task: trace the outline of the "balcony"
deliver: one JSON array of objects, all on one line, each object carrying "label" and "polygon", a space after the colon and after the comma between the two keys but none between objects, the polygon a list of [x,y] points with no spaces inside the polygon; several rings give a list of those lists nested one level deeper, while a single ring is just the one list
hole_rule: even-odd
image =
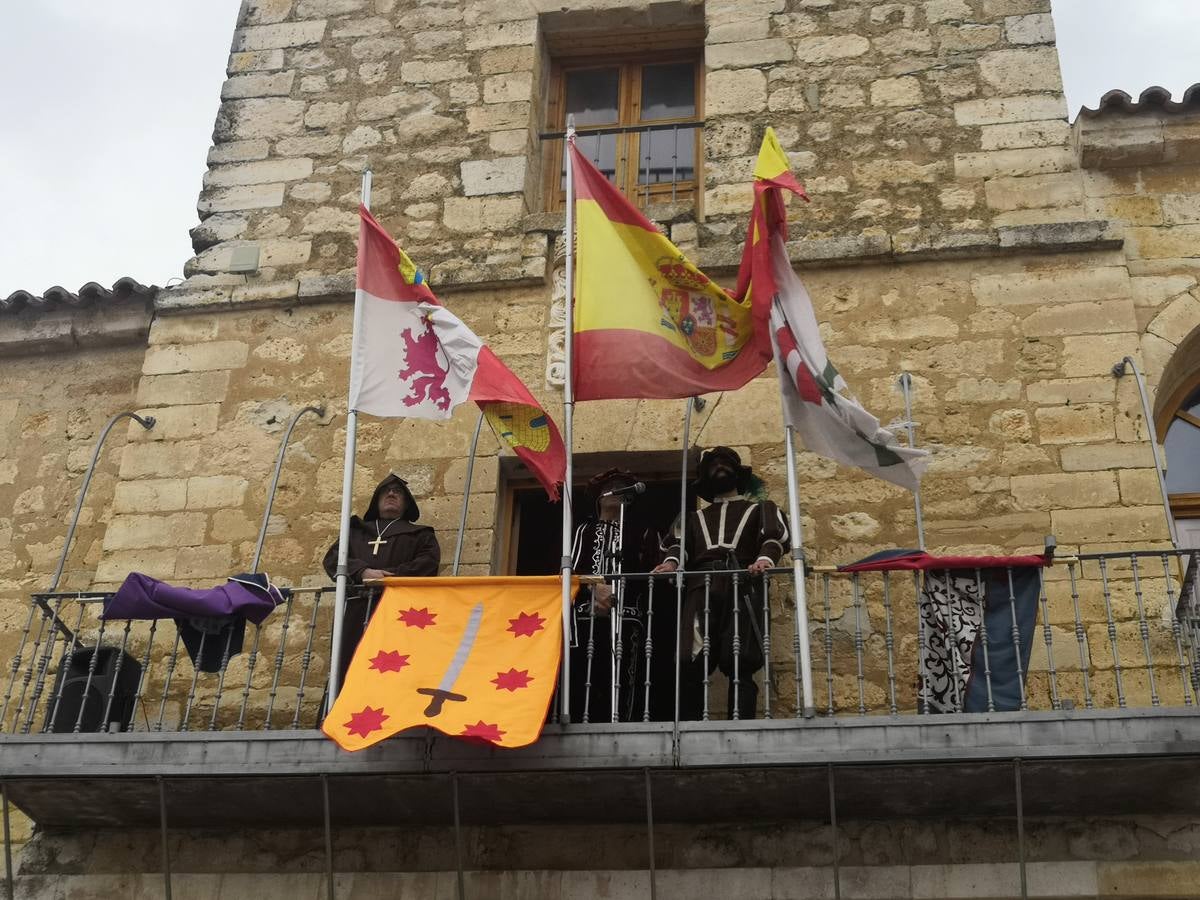
[{"label": "balcony", "polygon": [[[703,685],[700,719],[652,721],[645,700],[676,689],[653,681],[654,665],[643,666],[633,689],[642,696],[640,721],[548,723],[539,742],[519,750],[490,749],[424,731],[409,732],[356,754],[344,753],[319,732],[333,589],[296,590],[259,628],[248,624],[239,654],[234,634],[202,635],[191,653],[215,671],[199,671],[172,622],[101,621],[101,594],[41,594],[32,598],[0,706],[0,769],[8,800],[45,828],[238,827],[780,821],[971,815],[996,817],[1071,816],[1191,813],[1200,801],[1200,608],[1193,585],[1196,552],[1149,550],[1061,557],[1036,574],[1022,607],[1019,587],[988,593],[985,608],[1013,625],[998,629],[983,615],[971,675],[935,684],[926,661],[963,606],[937,621],[918,612],[918,596],[939,571],[808,569],[806,581],[813,674],[812,711],[805,717],[801,688],[801,642],[790,570],[774,569],[764,578],[767,601],[760,624],[734,617],[735,634],[761,636],[766,654],[759,673],[713,674]],[[646,621],[677,603],[675,575],[626,575],[624,586],[643,583]],[[729,708],[727,682],[753,676],[761,687],[754,712]],[[593,657],[594,688],[608,692],[609,660]],[[651,642],[636,646],[648,664],[675,647]],[[992,570],[992,584],[1017,584],[1020,570]],[[967,569],[955,576],[980,584],[989,574]],[[1005,667],[1005,642],[1026,665]]]}]

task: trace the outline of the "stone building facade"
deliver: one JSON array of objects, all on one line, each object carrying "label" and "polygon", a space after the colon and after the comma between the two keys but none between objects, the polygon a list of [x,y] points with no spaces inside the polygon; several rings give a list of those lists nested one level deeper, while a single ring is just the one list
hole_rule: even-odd
[{"label": "stone building facade", "polygon": [[[28,592],[44,587],[62,549],[64,524],[99,430],[110,415],[131,408],[157,417],[153,430],[121,425],[101,457],[63,583],[72,590],[113,587],[132,569],[189,586],[208,584],[244,567],[252,554],[279,439],[294,411],[321,401],[328,414],[299,428],[286,458],[262,565],[280,584],[325,584],[319,561],[337,531],[360,177],[373,171],[372,211],[426,273],[436,293],[518,374],[556,417],[561,409],[561,212],[554,199],[556,74],[577,53],[692,53],[702,67],[695,119],[702,120],[700,187],[692,198],[647,206],[647,212],[709,275],[733,279],[750,204],[752,163],[765,126],[773,125],[812,201],[790,205],[791,255],[813,295],[829,353],[866,407],[886,422],[905,413],[897,376],[912,373],[918,440],[934,452],[921,497],[931,551],[1029,553],[1053,534],[1062,553],[1171,546],[1152,455],[1170,404],[1200,368],[1200,106],[1149,96],[1067,121],[1049,0],[669,0],[586,0],[568,5],[531,0],[244,0],[236,27],[183,283],[152,296],[77,306],[38,299],[0,304],[0,598],[1,649],[15,648]],[[1039,824],[1047,896],[1187,896],[1199,868],[1196,818]],[[798,475],[809,561],[836,563],[916,541],[911,495],[802,451]],[[474,411],[462,407],[451,422],[362,420],[358,431],[359,498],[390,467],[408,477],[427,521],[448,537],[458,525]],[[950,822],[941,830],[911,823],[856,835],[846,863],[890,884],[887,866],[943,885],[854,896],[1009,896],[950,888],[961,867],[1011,864],[1007,841]],[[679,454],[682,403],[608,400],[577,407],[575,451],[586,466]],[[689,435],[694,445],[734,444],[782,499],[785,480],[777,383],[772,370],[739,392],[708,398]],[[484,429],[468,517],[463,573],[510,571],[512,522],[524,476]],[[683,830],[668,862],[686,890],[692,869],[726,865],[770,886],[779,867],[826,866],[824,852],[762,854],[742,831],[718,863],[686,850]],[[42,837],[27,872],[70,875],[74,839]],[[1047,577],[1050,623],[1071,647],[1070,585],[1055,573]],[[1146,375],[1158,423],[1145,421],[1135,381],[1111,372],[1128,355]],[[1120,582],[1118,626],[1135,634],[1131,582]],[[1048,708],[1044,659],[1034,661],[1030,703]],[[1151,609],[1155,641],[1169,640],[1167,608]],[[478,846],[498,869],[503,855],[481,834]],[[413,874],[412,896],[434,896],[434,887]],[[809,896],[756,886],[743,896]],[[519,865],[552,871],[560,864],[531,856]],[[1145,692],[1132,662],[1129,692]],[[101,882],[121,867],[93,867]],[[1064,657],[1064,679],[1080,668]]]}]

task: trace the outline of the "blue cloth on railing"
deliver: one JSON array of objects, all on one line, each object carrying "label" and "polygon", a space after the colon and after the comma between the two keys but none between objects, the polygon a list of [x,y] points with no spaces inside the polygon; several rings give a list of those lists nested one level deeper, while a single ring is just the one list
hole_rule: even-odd
[{"label": "blue cloth on railing", "polygon": [[211,672],[220,671],[221,663],[242,650],[246,620],[260,625],[274,608],[285,600],[284,592],[270,583],[266,574],[242,574],[229,578],[224,585],[205,589],[194,589],[175,586],[139,573],[130,573],[116,593],[105,599],[102,619],[174,619],[193,664],[202,671]]}]

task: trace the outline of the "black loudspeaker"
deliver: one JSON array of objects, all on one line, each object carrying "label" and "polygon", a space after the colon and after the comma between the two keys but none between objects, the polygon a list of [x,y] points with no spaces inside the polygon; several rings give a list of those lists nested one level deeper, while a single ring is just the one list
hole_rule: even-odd
[{"label": "black loudspeaker", "polygon": [[[48,707],[45,731],[56,733],[74,732],[76,722],[80,721],[80,732],[125,731],[130,729],[142,666],[134,657],[115,647],[103,646],[98,648],[79,648],[63,659],[57,674]],[[96,657],[93,670],[92,656]]]}]

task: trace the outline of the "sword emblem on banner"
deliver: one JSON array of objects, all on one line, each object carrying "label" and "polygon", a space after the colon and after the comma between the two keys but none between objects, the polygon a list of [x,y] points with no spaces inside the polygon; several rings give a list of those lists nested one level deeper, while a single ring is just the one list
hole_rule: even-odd
[{"label": "sword emblem on banner", "polygon": [[469,657],[478,635],[479,628],[483,613],[483,603],[476,603],[472,609],[466,626],[454,656],[450,662],[437,688],[418,688],[417,693],[430,696],[431,700],[425,711],[425,717],[432,718],[439,715],[446,701],[464,702],[469,698],[452,690]]}]

